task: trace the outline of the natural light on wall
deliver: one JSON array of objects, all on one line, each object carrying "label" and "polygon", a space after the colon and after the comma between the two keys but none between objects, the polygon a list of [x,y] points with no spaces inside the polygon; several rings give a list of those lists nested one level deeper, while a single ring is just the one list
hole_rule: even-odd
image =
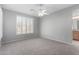
[{"label": "natural light on wall", "polygon": [[1,6],[0,8],[0,41],[1,41],[3,34],[3,14]]},{"label": "natural light on wall", "polygon": [[21,16],[17,16],[16,20],[17,18],[16,23],[16,33],[17,35],[22,34],[27,34],[35,32],[33,30],[33,25],[34,19],[27,17]]}]

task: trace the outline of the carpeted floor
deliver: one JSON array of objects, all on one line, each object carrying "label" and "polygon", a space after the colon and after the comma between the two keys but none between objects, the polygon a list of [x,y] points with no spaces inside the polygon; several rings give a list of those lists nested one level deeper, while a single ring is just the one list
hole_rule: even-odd
[{"label": "carpeted floor", "polygon": [[16,42],[10,43],[3,45],[2,46],[0,49],[0,55],[71,55],[76,54],[76,51],[78,55],[78,52],[74,47],[73,45],[70,45],[58,42],[51,40],[46,39],[42,39],[36,38],[38,39],[30,39]]}]

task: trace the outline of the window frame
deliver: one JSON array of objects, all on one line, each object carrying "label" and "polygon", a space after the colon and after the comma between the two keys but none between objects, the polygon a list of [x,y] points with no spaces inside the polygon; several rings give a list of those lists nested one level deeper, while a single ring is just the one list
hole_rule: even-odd
[{"label": "window frame", "polygon": [[[29,17],[25,17],[25,16],[18,15],[16,16],[16,35],[21,35],[21,34],[31,34],[34,33],[34,19]],[[25,27],[26,31],[24,32],[24,29],[23,29]],[[20,32],[17,30],[18,29],[20,30]],[[20,21],[18,21],[20,19]],[[19,22],[21,22],[19,23]],[[24,24],[25,23],[25,24]],[[19,24],[20,24],[20,25]],[[24,25],[25,25],[25,26]],[[28,26],[29,25],[29,26]],[[18,28],[17,27],[18,27]],[[20,27],[20,28],[19,28]],[[29,30],[30,29],[30,30]]]}]

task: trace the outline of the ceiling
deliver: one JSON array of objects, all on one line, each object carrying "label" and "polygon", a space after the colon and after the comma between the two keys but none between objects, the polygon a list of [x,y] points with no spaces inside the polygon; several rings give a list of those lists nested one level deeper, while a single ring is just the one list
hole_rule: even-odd
[{"label": "ceiling", "polygon": [[[38,10],[39,9],[39,5],[38,7],[39,4],[3,4],[2,7],[6,9],[7,9],[18,12],[22,13],[33,16],[39,17],[37,14],[37,12],[31,10],[33,9]],[[73,6],[73,4],[43,4],[42,9],[47,9],[47,12],[50,16],[50,14],[65,8]]]}]

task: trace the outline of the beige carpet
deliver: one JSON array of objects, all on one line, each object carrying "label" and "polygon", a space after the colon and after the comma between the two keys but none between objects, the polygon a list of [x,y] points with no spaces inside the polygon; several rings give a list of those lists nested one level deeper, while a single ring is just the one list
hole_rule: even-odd
[{"label": "beige carpet", "polygon": [[78,51],[72,46],[74,45],[70,45],[58,42],[51,40],[46,39],[42,39],[36,38],[38,39],[30,39],[16,42],[10,43],[3,45],[2,46],[0,49],[0,54],[3,55],[69,55],[76,54],[76,51],[78,55]]}]

